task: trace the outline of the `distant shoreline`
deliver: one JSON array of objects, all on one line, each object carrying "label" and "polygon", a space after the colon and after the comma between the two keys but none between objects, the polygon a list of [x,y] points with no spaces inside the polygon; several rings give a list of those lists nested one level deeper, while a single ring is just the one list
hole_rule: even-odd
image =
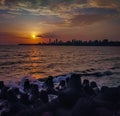
[{"label": "distant shoreline", "polygon": [[87,41],[75,40],[67,41],[63,42],[62,40],[55,39],[57,40],[51,41],[51,38],[48,43],[41,43],[33,44],[21,43],[17,45],[32,45],[47,46],[120,46],[120,41],[109,41],[108,39],[100,40],[96,40],[92,41],[92,40]]},{"label": "distant shoreline", "polygon": [[18,44],[18,46],[96,46],[94,47],[99,46],[97,47],[104,46],[102,47],[106,46],[111,47],[109,46],[114,47],[120,47],[120,45],[54,45],[42,44]]}]

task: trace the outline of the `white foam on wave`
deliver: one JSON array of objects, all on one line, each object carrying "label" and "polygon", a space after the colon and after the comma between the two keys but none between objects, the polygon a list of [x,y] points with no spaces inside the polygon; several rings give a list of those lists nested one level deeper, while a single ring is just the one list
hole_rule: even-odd
[{"label": "white foam on wave", "polygon": [[[24,90],[24,83],[27,78],[30,82],[30,84],[34,84],[38,85],[39,89],[40,92],[42,90],[44,85],[44,81],[41,81],[35,78],[30,75],[26,75],[28,76],[24,76],[19,83],[20,84],[10,81],[12,82],[10,82],[6,85],[9,86],[11,88],[19,88],[20,92],[24,93],[22,92],[24,92],[23,88]],[[89,72],[91,71],[78,73],[83,77],[106,77],[107,75],[107,77],[110,76],[115,75],[113,74],[117,74],[119,73],[110,70],[108,71],[95,71]],[[73,73],[67,73],[69,74],[57,76],[53,78],[54,85],[57,86],[61,80],[67,80],[65,79],[70,78]]]},{"label": "white foam on wave", "polygon": [[66,78],[70,78],[72,74],[73,73],[69,73],[69,74],[62,76],[58,76],[55,78],[53,80],[54,83],[58,83],[62,80],[66,80]]}]

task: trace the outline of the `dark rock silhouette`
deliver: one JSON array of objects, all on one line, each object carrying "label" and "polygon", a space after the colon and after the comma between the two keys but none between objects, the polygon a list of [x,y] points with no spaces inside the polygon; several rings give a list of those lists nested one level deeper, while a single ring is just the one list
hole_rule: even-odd
[{"label": "dark rock silhouette", "polygon": [[[81,83],[81,75],[77,74],[72,74],[71,77],[65,79],[67,80],[61,80],[58,85],[59,85],[60,89],[59,90],[58,88],[56,93],[53,81],[53,77],[48,77],[44,82],[43,86],[45,86],[45,88],[41,88],[36,84],[31,84],[30,80],[26,79],[24,84],[23,87],[23,91],[21,91],[17,88],[8,87],[3,83],[5,82],[0,82],[0,116],[111,116],[115,115],[116,116],[120,116],[120,86],[116,87],[112,87],[102,86],[99,90],[97,83],[93,81],[91,83],[88,79],[83,80],[83,83]],[[49,100],[49,95],[58,96],[53,99]]]},{"label": "dark rock silhouette", "polygon": [[0,96],[1,99],[7,99],[8,94],[7,96],[7,92],[9,88],[9,87],[4,86],[1,91]]},{"label": "dark rock silhouette", "polygon": [[30,87],[30,83],[28,79],[26,79],[24,83],[24,91],[27,91],[25,92],[29,91]]},{"label": "dark rock silhouette", "polygon": [[53,82],[53,78],[54,77],[50,76],[46,79],[45,84],[48,88],[53,88],[54,87]]},{"label": "dark rock silhouette", "polygon": [[23,93],[22,95],[21,93],[21,96],[20,100],[22,104],[26,105],[30,105],[29,95],[28,97],[28,95]]},{"label": "dark rock silhouette", "polygon": [[0,91],[4,86],[4,82],[2,81],[0,81]]},{"label": "dark rock silhouette", "polygon": [[76,74],[72,74],[71,77],[68,82],[68,86],[65,90],[61,91],[61,94],[60,92],[58,99],[59,97],[60,102],[62,103],[67,107],[71,107],[76,103],[78,99],[81,95],[82,91],[81,86],[81,80],[80,75]]},{"label": "dark rock silhouette", "polygon": [[89,84],[91,84],[88,82],[90,81],[86,79],[84,80],[83,81],[83,88],[84,92],[88,95],[95,95],[95,93],[93,89],[91,88]]},{"label": "dark rock silhouette", "polygon": [[80,98],[74,107],[72,111],[72,116],[97,116],[97,112],[95,110],[95,105],[94,101],[92,97],[83,97],[81,98]]},{"label": "dark rock silhouette", "polygon": [[54,77],[50,76],[46,79],[45,84],[45,85],[47,89],[47,93],[50,94],[57,94],[57,93],[54,88],[53,79],[53,78]]},{"label": "dark rock silhouette", "polygon": [[40,93],[39,98],[40,96],[40,98],[44,103],[48,103],[48,96],[47,91],[42,90]]},{"label": "dark rock silhouette", "polygon": [[30,94],[31,92],[31,97],[30,99],[33,103],[37,98],[38,100],[39,94],[38,85],[32,84],[31,85],[31,90]]},{"label": "dark rock silhouette", "polygon": [[61,80],[59,84],[59,90],[64,90],[66,88],[66,84],[65,80]]},{"label": "dark rock silhouette", "polygon": [[94,81],[93,80],[90,84],[90,86],[93,90],[96,95],[100,92],[100,91],[98,87],[96,82]]}]

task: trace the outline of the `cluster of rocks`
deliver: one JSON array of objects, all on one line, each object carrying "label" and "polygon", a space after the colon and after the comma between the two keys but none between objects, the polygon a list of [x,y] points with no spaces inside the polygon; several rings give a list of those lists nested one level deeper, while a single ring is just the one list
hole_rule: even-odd
[{"label": "cluster of rocks", "polygon": [[54,85],[53,78],[54,77],[50,76],[43,82],[43,85],[41,89],[38,88],[40,87],[36,84],[31,84],[29,79],[25,79],[23,86],[23,91],[20,91],[20,89],[16,87],[12,88],[5,85],[3,81],[0,81],[0,116],[120,116],[120,86],[116,87],[111,87],[103,86],[99,89],[95,81],[90,82],[86,79],[81,82],[81,78],[79,74],[72,74],[71,77],[65,79],[67,80],[61,80],[57,86]]}]

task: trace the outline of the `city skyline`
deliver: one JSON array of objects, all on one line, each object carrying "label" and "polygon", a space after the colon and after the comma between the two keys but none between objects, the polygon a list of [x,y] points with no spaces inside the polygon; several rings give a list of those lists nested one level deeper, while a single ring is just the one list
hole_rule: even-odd
[{"label": "city skyline", "polygon": [[14,0],[1,0],[0,3],[0,44],[17,44],[22,43],[35,44],[40,42],[44,42],[48,41],[49,37],[52,40],[56,39],[64,41],[69,41],[73,39],[78,38],[78,40],[88,41],[89,40],[99,40],[103,39],[108,38],[112,41],[112,40],[119,41],[120,39],[120,32],[119,34],[120,26],[120,0],[66,0]]},{"label": "city skyline", "polygon": [[48,41],[46,42],[42,42],[34,44],[21,43],[17,45],[40,45],[45,46],[43,45],[48,46],[120,46],[120,41],[111,41],[107,39],[101,40],[92,40],[84,41],[76,39],[71,40],[67,41],[57,40],[59,39],[53,39],[55,40],[48,39]]}]

